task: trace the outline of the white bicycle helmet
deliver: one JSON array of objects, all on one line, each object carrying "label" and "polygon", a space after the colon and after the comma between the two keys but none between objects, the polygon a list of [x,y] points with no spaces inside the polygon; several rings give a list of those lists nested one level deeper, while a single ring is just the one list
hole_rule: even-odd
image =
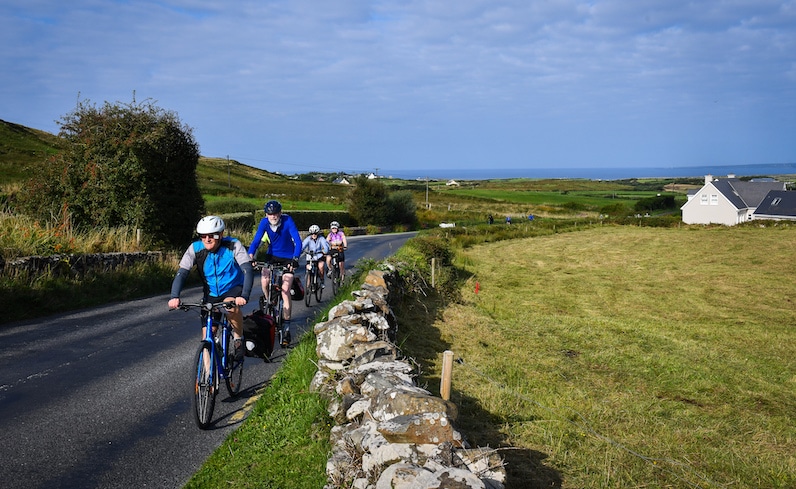
[{"label": "white bicycle helmet", "polygon": [[336,221],[332,221],[330,224],[330,228],[340,228],[340,224]]},{"label": "white bicycle helmet", "polygon": [[319,234],[320,232],[320,228],[318,225],[314,225],[314,224],[310,226],[308,231],[309,231],[310,234]]},{"label": "white bicycle helmet", "polygon": [[196,230],[198,234],[211,234],[218,233],[225,230],[225,223],[220,217],[211,215],[204,217],[199,221],[197,225]]}]

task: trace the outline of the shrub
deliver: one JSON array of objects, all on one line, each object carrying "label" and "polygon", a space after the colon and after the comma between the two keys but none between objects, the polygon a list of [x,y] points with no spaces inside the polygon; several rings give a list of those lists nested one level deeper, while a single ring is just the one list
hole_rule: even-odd
[{"label": "shrub", "polygon": [[377,180],[368,178],[364,176],[355,177],[354,183],[355,187],[350,192],[348,198],[348,210],[350,215],[362,225],[372,224],[375,225],[383,225],[388,223],[389,211],[387,204],[387,197],[388,195],[386,187]]},{"label": "shrub", "polygon": [[260,207],[256,206],[245,200],[235,199],[218,199],[206,203],[206,213],[215,215],[247,212],[252,213]]},{"label": "shrub", "polygon": [[140,104],[133,103],[125,105],[105,103],[100,109],[88,102],[79,102],[76,109],[62,118],[60,134],[68,144],[66,150],[34,166],[30,173],[33,177],[20,194],[21,207],[27,212],[43,220],[68,215],[75,226],[110,227],[128,226],[142,229],[157,241],[172,245],[185,244],[192,237],[195,224],[202,215],[204,204],[195,176],[199,157],[199,149],[190,129],[182,124],[174,113],[163,110],[146,101]]},{"label": "shrub", "polygon": [[673,195],[659,195],[654,197],[644,198],[637,201],[633,209],[640,212],[649,212],[657,210],[673,209],[676,208],[675,199]]}]

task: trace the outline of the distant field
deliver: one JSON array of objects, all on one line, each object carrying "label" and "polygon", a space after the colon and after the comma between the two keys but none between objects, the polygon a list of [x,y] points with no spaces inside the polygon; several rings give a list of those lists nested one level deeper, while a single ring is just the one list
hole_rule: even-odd
[{"label": "distant field", "polygon": [[[573,202],[597,208],[618,201],[623,201],[631,207],[640,199],[655,196],[660,194],[665,196],[666,192],[648,191],[545,191],[523,190],[473,189],[452,190],[449,193],[486,199],[533,205],[548,205],[559,206],[569,202]],[[681,200],[685,202],[685,195],[670,193],[669,194],[682,196]]]},{"label": "distant field", "polygon": [[453,400],[461,409],[460,426],[475,444],[513,448],[501,452],[509,463],[510,487],[621,488],[796,488],[796,311],[793,300],[796,295],[796,227],[785,225],[730,227],[647,228],[607,226],[589,230],[480,245],[462,251],[457,261],[469,278],[462,290],[463,300],[435,313],[436,321],[429,331],[407,324],[405,346],[409,353],[433,350],[431,379],[438,375],[442,350],[451,349],[455,355]]}]

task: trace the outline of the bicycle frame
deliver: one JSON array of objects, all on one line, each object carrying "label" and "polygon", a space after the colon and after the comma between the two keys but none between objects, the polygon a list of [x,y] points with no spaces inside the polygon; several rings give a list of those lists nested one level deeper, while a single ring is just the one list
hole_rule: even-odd
[{"label": "bicycle frame", "polygon": [[[225,308],[225,302],[217,303],[205,303],[202,307],[202,311],[207,313],[205,321],[205,336],[201,341],[210,345],[210,366],[211,379],[214,373],[213,369],[217,369],[220,379],[228,379],[227,372],[229,357],[229,353],[230,349],[229,340],[232,336],[232,327],[228,320]],[[219,349],[212,346],[216,344],[216,336],[220,336],[220,342],[219,346],[221,355],[218,355]],[[220,313],[221,317],[217,322],[213,318],[214,313]],[[213,334],[213,326],[216,326],[216,335]],[[223,334],[228,331],[230,334]]]},{"label": "bicycle frame", "polygon": [[271,264],[264,264],[270,271],[269,286],[263,292],[265,299],[265,305],[273,305],[274,314],[279,314],[280,318],[279,319],[273,318],[281,322],[281,315],[283,306],[282,285],[284,271],[283,267],[278,266]]},{"label": "bicycle frame", "polygon": [[307,261],[306,268],[307,273],[306,278],[307,284],[311,283],[310,277],[313,275],[320,275],[319,264],[323,259],[324,254],[319,258],[314,258],[314,254],[308,253],[306,256]]},{"label": "bicycle frame", "polygon": [[282,293],[282,288],[283,276],[286,270],[283,266],[262,262],[254,262],[254,267],[257,271],[266,268],[270,271],[270,277],[267,289],[263,291],[263,295],[260,301],[260,307],[262,312],[272,316],[276,325],[281,344],[284,331],[284,320],[283,316],[284,300]]},{"label": "bicycle frame", "polygon": [[305,296],[305,305],[309,307],[312,295],[316,296],[316,301],[320,302],[322,291],[320,290],[321,286],[321,279],[322,275],[320,269],[319,264],[324,262],[324,255],[322,254],[320,258],[315,258],[316,253],[306,253]]}]

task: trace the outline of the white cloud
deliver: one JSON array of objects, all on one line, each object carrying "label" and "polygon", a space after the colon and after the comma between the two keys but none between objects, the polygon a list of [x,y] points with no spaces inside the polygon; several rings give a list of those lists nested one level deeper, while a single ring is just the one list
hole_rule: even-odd
[{"label": "white cloud", "polygon": [[[602,164],[634,160],[661,163],[661,140],[722,158],[740,158],[731,141],[744,140],[744,158],[795,158],[793,145],[784,135],[793,133],[795,120],[796,10],[792,1],[644,2],[553,0],[541,2],[473,0],[454,2],[419,0],[317,2],[308,0],[219,2],[182,0],[141,2],[9,0],[0,5],[0,42],[13,48],[0,53],[0,118],[52,131],[52,121],[72,108],[77,95],[98,102],[150,97],[194,127],[203,152],[337,166],[381,159],[384,167],[409,161],[432,166],[458,153],[466,163],[468,155],[493,155],[497,166],[562,161]],[[758,147],[730,131],[758,134],[757,127],[770,127],[761,117],[782,121]],[[729,149],[698,146],[700,141],[730,140]],[[687,153],[678,153],[676,164],[690,165]]]}]

